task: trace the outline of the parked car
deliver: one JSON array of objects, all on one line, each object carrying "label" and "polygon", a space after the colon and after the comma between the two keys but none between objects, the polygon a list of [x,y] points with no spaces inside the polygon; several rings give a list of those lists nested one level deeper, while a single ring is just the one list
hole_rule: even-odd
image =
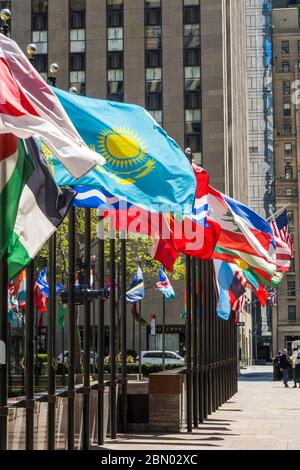
[{"label": "parked car", "polygon": [[[92,351],[90,351],[90,364],[91,366],[94,365],[94,352]],[[60,364],[62,363],[63,355],[61,352],[56,358],[59,365]],[[69,351],[64,351],[64,362],[65,364],[69,357]],[[95,365],[97,366],[98,357],[98,353],[96,351],[95,353]],[[83,355],[83,351],[81,351],[81,355]]]},{"label": "parked car", "polygon": [[[162,364],[163,360],[163,351],[142,351],[141,354],[141,363],[144,364]],[[169,351],[165,351],[165,364],[173,364],[184,365],[185,363],[184,359],[180,355],[175,352]],[[139,363],[139,356],[138,355],[135,362]]]}]

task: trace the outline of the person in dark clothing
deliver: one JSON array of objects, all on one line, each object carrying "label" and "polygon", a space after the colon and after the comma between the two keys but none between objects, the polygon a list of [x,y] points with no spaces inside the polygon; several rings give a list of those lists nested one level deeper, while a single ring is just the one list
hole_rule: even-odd
[{"label": "person in dark clothing", "polygon": [[280,370],[282,371],[283,375],[283,382],[286,388],[287,386],[288,388],[289,373],[289,369],[291,365],[291,362],[288,356],[287,350],[285,349],[284,349],[283,353],[280,357]]}]

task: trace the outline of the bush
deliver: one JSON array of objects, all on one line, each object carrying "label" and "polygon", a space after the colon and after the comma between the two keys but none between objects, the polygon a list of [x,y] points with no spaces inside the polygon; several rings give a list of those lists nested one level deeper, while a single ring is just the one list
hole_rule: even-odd
[{"label": "bush", "polygon": [[37,361],[37,371],[38,375],[47,375],[47,354],[38,354],[36,355]]},{"label": "bush", "polygon": [[[23,397],[25,394],[25,388],[23,387],[10,387],[8,391],[8,396],[9,398],[16,397]],[[35,387],[34,390],[35,393],[40,393],[47,392],[47,389],[44,387]]]}]

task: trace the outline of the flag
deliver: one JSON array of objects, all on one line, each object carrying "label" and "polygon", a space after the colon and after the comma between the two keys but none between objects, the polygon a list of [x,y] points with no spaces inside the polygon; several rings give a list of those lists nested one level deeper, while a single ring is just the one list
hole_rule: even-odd
[{"label": "flag", "polygon": [[101,153],[106,159],[106,164],[102,167],[97,167],[82,178],[75,180],[53,155],[48,153],[48,158],[53,169],[56,182],[60,185],[102,187],[117,197],[127,200],[131,203],[150,211],[168,213],[171,209],[177,212],[191,211],[194,203],[196,187],[194,172],[184,154],[176,142],[157,124],[149,113],[141,107],[136,105],[89,98],[65,92],[57,89],[53,89],[82,138],[88,145]]},{"label": "flag", "polygon": [[73,207],[88,208],[92,208],[109,211],[114,210],[126,210],[133,206],[130,203],[118,197],[114,196],[108,191],[102,188],[76,185],[73,188],[76,193],[77,193],[72,203]]},{"label": "flag", "polygon": [[34,302],[36,309],[40,311],[41,313],[45,313],[47,312],[47,308],[46,306],[48,299],[43,291],[39,289],[38,285],[35,282],[34,289]]},{"label": "flag", "polygon": [[262,284],[267,284],[271,282],[272,277],[276,271],[276,260],[275,243],[273,231],[269,224],[260,216],[248,207],[209,187],[209,201],[210,217],[220,225],[221,232],[212,258],[235,264],[243,270],[250,270]]},{"label": "flag", "polygon": [[276,288],[272,288],[269,292],[269,296],[268,298],[270,302],[270,306],[273,307],[277,307],[278,305],[278,292]]},{"label": "flag", "polygon": [[170,300],[175,298],[175,293],[173,288],[167,276],[162,268],[160,268],[159,271],[159,282],[156,283],[156,290],[160,291],[166,298],[166,299]]},{"label": "flag", "polygon": [[57,324],[58,328],[63,329],[65,324],[64,321],[65,311],[65,307],[63,303],[60,303],[58,308],[57,317]]},{"label": "flag", "polygon": [[13,233],[8,246],[8,274],[10,279],[19,273],[36,255],[42,246],[52,235],[63,220],[68,210],[70,204],[75,194],[73,190],[69,189],[59,189],[54,181],[48,166],[46,162],[40,157],[33,139],[30,139],[25,142],[28,150],[28,158],[30,158],[33,165],[34,169],[31,175],[23,189],[18,206],[18,210]]},{"label": "flag", "polygon": [[131,303],[135,303],[144,299],[144,284],[142,271],[140,267],[138,267],[137,272],[131,284],[129,289],[126,294],[126,298],[127,302]]},{"label": "flag", "polygon": [[15,290],[14,295],[18,302],[20,308],[25,308],[26,304],[26,272],[24,269],[19,275],[17,279],[17,281],[15,285]]},{"label": "flag", "polygon": [[290,265],[294,250],[292,237],[289,229],[288,220],[288,215],[286,210],[283,210],[276,218],[271,221],[271,226],[274,232],[276,244],[276,258],[278,272],[279,271],[285,272],[290,270]]},{"label": "flag", "polygon": [[[47,279],[47,274],[48,270],[49,269],[45,268],[38,274],[36,281],[36,284],[40,290],[48,299],[49,296],[49,285]],[[63,285],[60,283],[56,283],[56,293],[59,294],[63,289]]]},{"label": "flag", "polygon": [[32,167],[30,161],[26,158],[26,154],[23,142],[18,140],[13,134],[0,134],[0,228],[0,260],[6,248],[11,237],[16,219],[19,200],[21,194],[24,186],[32,171]]},{"label": "flag", "polygon": [[55,154],[62,163],[77,179],[89,171],[97,164],[101,165],[105,162],[104,158],[87,147],[77,132],[57,98],[53,92],[13,40],[0,34],[0,134],[10,132],[21,138],[28,138],[35,135],[40,137],[43,141]]},{"label": "flag", "polygon": [[217,301],[217,315],[224,320],[228,320],[235,302],[246,292],[246,286],[247,282],[244,276],[237,270],[236,266],[218,260],[214,260],[214,271],[215,275],[214,278]]},{"label": "flag", "polygon": [[142,325],[140,326],[147,326],[147,321],[141,317],[140,313],[138,311],[136,303],[133,303],[132,306],[132,312],[131,312],[134,319],[136,321]]}]

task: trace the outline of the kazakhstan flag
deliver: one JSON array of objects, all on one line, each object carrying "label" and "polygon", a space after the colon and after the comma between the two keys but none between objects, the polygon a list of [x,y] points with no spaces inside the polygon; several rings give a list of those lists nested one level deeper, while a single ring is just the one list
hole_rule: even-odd
[{"label": "kazakhstan flag", "polygon": [[142,207],[147,210],[155,212],[191,212],[194,202],[196,187],[196,181],[193,170],[177,143],[157,124],[149,113],[141,107],[134,105],[89,98],[76,95],[53,88],[53,89],[77,130],[85,142],[104,156],[106,160],[106,165],[96,167],[82,178],[76,180],[53,155],[44,152],[52,168],[56,182],[60,185],[69,185],[100,186],[115,196],[125,199],[132,204]]}]

